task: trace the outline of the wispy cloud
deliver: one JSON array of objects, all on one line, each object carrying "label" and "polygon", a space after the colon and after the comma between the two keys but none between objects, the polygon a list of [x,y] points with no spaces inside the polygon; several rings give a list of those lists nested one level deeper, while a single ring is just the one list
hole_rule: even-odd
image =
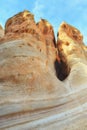
[{"label": "wispy cloud", "polygon": [[35,15],[35,18],[37,22],[42,16],[42,18],[46,18],[53,26],[54,28],[55,34],[57,34],[58,28],[61,22],[64,21],[65,21],[72,25],[76,27],[81,31],[84,36],[85,34],[84,38],[84,41],[87,42],[87,36],[86,38],[87,33],[87,29],[83,30],[84,26],[84,23],[87,23],[87,0],[72,0],[74,1],[66,0],[67,1],[61,0],[54,0],[56,1],[52,0],[47,0],[46,2],[41,0],[36,0],[34,3],[34,9],[33,7],[32,11]]},{"label": "wispy cloud", "polygon": [[34,7],[32,11],[35,15],[35,20],[37,21],[42,17],[44,16],[44,10],[43,12],[44,7],[43,2],[42,4],[41,0],[36,0],[34,4]]},{"label": "wispy cloud", "polygon": [[62,21],[65,21],[74,26],[78,28],[82,33],[84,36],[84,40],[86,44],[87,42],[87,27],[86,29],[87,21],[87,0],[71,0],[73,1],[67,0],[46,0],[48,1],[42,0],[25,0],[21,2],[20,0],[1,0],[0,3],[0,23],[4,26],[5,23],[8,18],[19,12],[25,10],[23,9],[27,9],[32,12],[35,16],[35,20],[38,21],[39,21],[40,18],[44,18],[48,20],[53,26],[55,31],[55,34],[57,34],[57,31],[59,26]]}]

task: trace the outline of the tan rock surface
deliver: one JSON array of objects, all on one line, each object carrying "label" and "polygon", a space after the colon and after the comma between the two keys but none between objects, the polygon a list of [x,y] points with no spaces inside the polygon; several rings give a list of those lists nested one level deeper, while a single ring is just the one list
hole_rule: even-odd
[{"label": "tan rock surface", "polygon": [[1,39],[4,35],[4,30],[0,24],[0,37]]},{"label": "tan rock surface", "polygon": [[[59,53],[61,58],[67,66],[67,70],[69,74],[70,73],[67,79],[65,80],[69,80],[71,84],[72,88],[76,86],[76,87],[79,86],[79,89],[81,85],[83,87],[85,83],[85,86],[87,86],[87,62],[86,51],[86,47],[83,42],[83,37],[81,33],[75,28],[65,23],[62,23],[59,29],[59,31],[58,42],[57,42]],[[76,34],[76,38],[75,36]]]},{"label": "tan rock surface", "polygon": [[[52,26],[47,21],[43,19],[36,24],[34,20],[34,16],[28,11],[24,11],[16,15],[11,18],[6,22],[5,31],[5,35],[0,41],[0,129],[5,130],[36,130],[79,130],[86,130],[87,126],[86,122],[87,122],[87,103],[86,99],[87,91],[87,81],[86,83],[87,76],[86,72],[87,68],[86,53],[86,45],[85,47],[82,40],[83,38],[78,30],[65,23],[61,24],[59,31],[58,41],[56,49],[56,45],[54,33]],[[74,37],[72,30],[75,31]]]}]

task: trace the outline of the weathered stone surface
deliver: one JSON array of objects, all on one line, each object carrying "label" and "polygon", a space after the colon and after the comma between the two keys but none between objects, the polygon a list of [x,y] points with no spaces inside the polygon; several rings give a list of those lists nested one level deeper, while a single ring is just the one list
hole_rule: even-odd
[{"label": "weathered stone surface", "polygon": [[30,25],[32,25],[33,28],[33,24],[35,26],[34,16],[29,12],[25,10],[25,11],[18,14],[11,18],[7,20],[5,27],[5,34],[12,33],[16,33],[17,34],[18,33],[29,32],[29,29],[32,29]]},{"label": "weathered stone surface", "polygon": [[62,23],[59,29],[57,45],[56,44],[54,33],[52,26],[46,20],[42,19],[36,24],[34,20],[34,16],[28,11],[24,11],[16,15],[11,18],[6,22],[5,31],[5,35],[0,41],[0,129],[13,130],[17,129],[18,130],[51,130],[55,129],[56,130],[76,130],[76,129],[80,130],[87,129],[87,100],[86,102],[87,94],[87,48],[83,42],[83,37],[79,31],[75,28],[71,26],[66,23]]},{"label": "weathered stone surface", "polygon": [[0,24],[0,37],[1,39],[4,35],[4,30]]},{"label": "weathered stone surface", "polygon": [[56,47],[56,43],[54,33],[53,28],[50,23],[46,20],[45,19],[41,19],[40,22],[37,23],[37,27],[41,30],[42,34],[43,34],[47,44],[49,45],[50,43],[53,47],[54,44]]},{"label": "weathered stone surface", "polygon": [[[65,74],[63,73],[67,72],[67,76],[63,82],[65,85],[65,86],[69,92],[69,93],[73,93],[73,95],[72,97],[76,100],[79,107],[80,107],[81,111],[82,112],[84,116],[80,117],[78,121],[77,117],[74,122],[72,120],[70,124],[72,127],[72,128],[68,126],[67,129],[73,130],[78,129],[78,130],[87,129],[86,123],[85,120],[87,117],[86,113],[87,109],[87,103],[86,99],[87,91],[87,56],[86,47],[83,42],[83,37],[79,30],[71,26],[64,22],[63,22],[60,27],[59,29],[58,36],[57,46],[59,53],[60,58],[62,62],[64,65],[61,64],[61,71],[59,74],[60,76],[60,73]],[[65,128],[61,128],[63,129],[65,130]],[[82,122],[83,119],[83,124]],[[64,66],[65,64],[65,68]],[[74,123],[76,124],[73,124]]]},{"label": "weathered stone surface", "polygon": [[[70,76],[72,80],[71,86],[74,87],[75,87],[75,82],[77,87],[78,85],[79,87],[83,85],[84,86],[83,84],[87,85],[87,83],[85,84],[87,78],[86,75],[87,71],[86,73],[87,62],[86,51],[86,47],[83,42],[83,37],[81,33],[75,28],[65,23],[62,23],[59,29],[59,33],[57,45],[58,45],[59,54],[61,58],[60,59],[65,63],[67,67],[65,69],[67,68],[67,74],[68,72],[67,76],[69,74],[68,78],[65,80],[69,79],[69,80],[71,83]],[[76,37],[73,36],[77,35],[76,36]],[[69,33],[70,31],[70,35]],[[75,33],[72,33],[73,32]]]}]

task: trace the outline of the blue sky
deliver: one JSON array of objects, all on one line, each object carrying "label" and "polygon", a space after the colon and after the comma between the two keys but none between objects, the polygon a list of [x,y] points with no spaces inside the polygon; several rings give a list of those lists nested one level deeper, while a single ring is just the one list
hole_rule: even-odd
[{"label": "blue sky", "polygon": [[21,11],[25,10],[25,9],[30,11],[30,12],[34,13],[36,22],[37,20],[38,22],[40,18],[44,18],[48,20],[52,25],[54,27],[55,33],[56,34],[58,30],[58,28],[62,21],[65,21],[70,24],[76,27],[81,31],[84,36],[84,41],[87,45],[87,0],[0,0],[0,24],[4,27],[6,20],[10,17]]}]

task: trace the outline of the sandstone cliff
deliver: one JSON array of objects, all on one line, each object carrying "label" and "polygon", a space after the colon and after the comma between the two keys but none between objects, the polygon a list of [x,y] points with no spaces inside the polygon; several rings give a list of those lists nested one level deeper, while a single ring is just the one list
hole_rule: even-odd
[{"label": "sandstone cliff", "polygon": [[55,130],[53,129],[60,130],[76,130],[76,129],[80,130],[87,129],[87,102],[86,100],[87,94],[87,48],[83,42],[83,37],[79,30],[71,26],[64,22],[60,26],[58,33],[58,39],[56,44],[53,28],[47,20],[41,19],[39,23],[35,23],[34,19],[34,15],[29,12],[25,10],[25,11],[18,14],[7,20],[5,27],[5,30],[0,38],[0,129],[13,130],[17,129],[18,130],[22,130],[26,129],[31,130]]},{"label": "sandstone cliff", "polygon": [[0,37],[1,39],[4,35],[4,30],[0,24]]}]

